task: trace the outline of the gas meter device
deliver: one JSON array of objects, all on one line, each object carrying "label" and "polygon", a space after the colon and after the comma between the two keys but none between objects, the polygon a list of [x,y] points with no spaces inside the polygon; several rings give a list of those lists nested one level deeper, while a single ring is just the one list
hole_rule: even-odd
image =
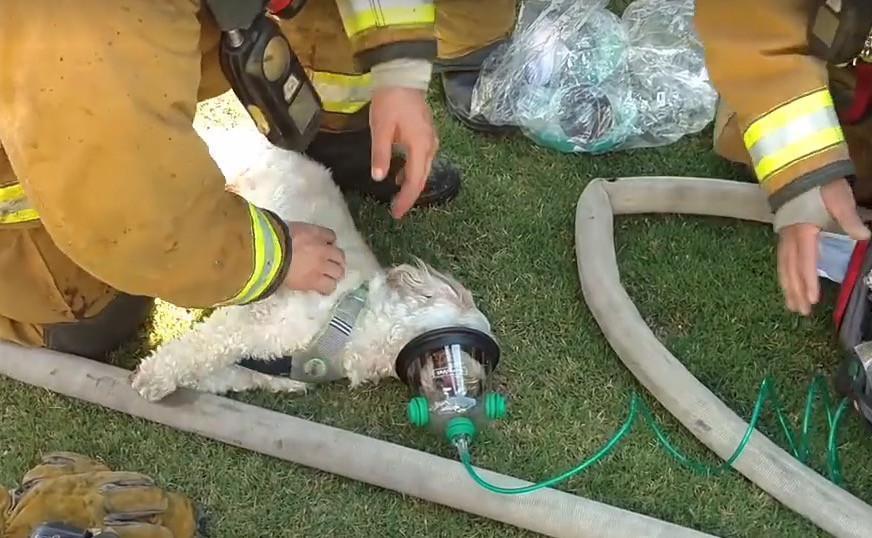
[{"label": "gas meter device", "polygon": [[299,0],[207,0],[208,7],[222,32],[219,55],[222,70],[235,94],[244,106],[257,127],[272,144],[285,149],[303,152],[318,133],[322,111],[322,103],[304,68],[281,31],[276,18],[290,19],[300,12],[306,2]]}]

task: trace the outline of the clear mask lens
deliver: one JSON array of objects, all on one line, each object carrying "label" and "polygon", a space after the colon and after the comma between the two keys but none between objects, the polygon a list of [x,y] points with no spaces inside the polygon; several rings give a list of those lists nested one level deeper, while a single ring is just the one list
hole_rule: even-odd
[{"label": "clear mask lens", "polygon": [[486,382],[489,377],[478,350],[456,344],[444,346],[423,355],[419,361],[420,369],[417,376],[419,381],[418,385],[420,392],[431,404],[431,411],[438,414],[465,414],[470,412],[482,398],[486,390]]}]

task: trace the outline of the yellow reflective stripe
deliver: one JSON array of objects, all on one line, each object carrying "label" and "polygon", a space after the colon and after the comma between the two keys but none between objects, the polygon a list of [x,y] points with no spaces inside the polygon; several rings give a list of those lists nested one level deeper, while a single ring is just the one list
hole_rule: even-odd
[{"label": "yellow reflective stripe", "polygon": [[[343,2],[352,5],[340,10],[347,35],[352,37],[371,29],[381,27],[417,25],[428,25],[435,24],[436,8],[432,3],[410,2],[383,2],[379,4],[399,4],[399,7],[381,7],[362,9],[355,9],[354,5],[361,2]],[[371,6],[371,2],[366,2],[367,6]]]},{"label": "yellow reflective stripe", "polygon": [[370,73],[351,75],[328,72],[309,70],[309,76],[322,102],[323,109],[328,112],[350,114],[354,113],[362,109],[370,102],[372,77]]},{"label": "yellow reflective stripe", "polygon": [[39,215],[37,211],[31,207],[27,199],[22,186],[18,184],[0,188],[0,224],[10,224],[28,222],[39,220]]},{"label": "yellow reflective stripe", "polygon": [[337,102],[336,102],[324,101],[322,107],[325,112],[343,114],[353,114],[364,108],[368,103],[368,101]]},{"label": "yellow reflective stripe", "polygon": [[25,198],[25,194],[23,188],[20,184],[14,184],[4,187],[0,188],[0,202],[5,202],[16,201]]},{"label": "yellow reflective stripe", "polygon": [[844,141],[844,136],[830,94],[825,88],[799,98],[776,109],[754,121],[744,133],[743,139],[751,157],[758,180],[764,182],[777,172],[793,163]]},{"label": "yellow reflective stripe", "polygon": [[833,108],[832,98],[828,90],[821,89],[783,105],[760,117],[751,124],[744,134],[745,147],[751,147],[767,133],[783,127],[797,118],[824,108]]},{"label": "yellow reflective stripe", "polygon": [[249,204],[249,210],[252,224],[254,259],[254,268],[250,278],[240,292],[225,304],[244,304],[252,301],[259,297],[273,282],[280,269],[282,258],[282,247],[278,234],[274,229],[266,215],[256,206]]}]

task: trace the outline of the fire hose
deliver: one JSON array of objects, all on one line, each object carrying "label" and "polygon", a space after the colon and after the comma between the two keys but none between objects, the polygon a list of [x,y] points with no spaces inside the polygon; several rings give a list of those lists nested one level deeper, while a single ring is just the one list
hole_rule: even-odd
[{"label": "fire hose", "polygon": [[[711,535],[554,489],[543,489],[526,496],[507,496],[485,492],[468,479],[463,466],[456,461],[311,421],[305,420],[224,397],[182,389],[158,403],[152,403],[140,397],[129,384],[129,370],[71,355],[40,349],[26,349],[9,343],[0,343],[0,375],[70,397],[258,453],[352,479],[550,536],[561,538],[703,538]],[[528,482],[478,468],[478,473],[489,480],[516,487],[529,486]]]},{"label": "fire hose", "polygon": [[[622,285],[615,252],[613,223],[615,215],[665,213],[725,217],[771,224],[772,214],[758,185],[706,178],[662,177],[625,177],[613,179],[594,179],[585,188],[576,207],[575,235],[578,271],[585,300],[608,341],[622,362],[649,392],[699,440],[724,460],[730,458],[745,436],[748,425],[685,368],[682,364],[657,338],[645,322]],[[762,434],[750,437],[741,456],[731,463],[735,469],[784,505],[836,537],[859,537],[867,535],[872,519],[872,507],[801,463]]]}]

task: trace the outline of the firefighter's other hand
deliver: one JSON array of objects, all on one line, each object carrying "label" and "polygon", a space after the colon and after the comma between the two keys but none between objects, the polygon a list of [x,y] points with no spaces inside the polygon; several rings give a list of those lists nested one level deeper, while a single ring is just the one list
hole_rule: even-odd
[{"label": "firefighter's other hand", "polygon": [[330,229],[311,224],[299,222],[288,222],[292,245],[291,262],[284,282],[285,286],[293,290],[306,291],[316,291],[324,295],[328,295],[336,289],[338,281],[344,277],[346,268],[345,256],[343,251],[335,245],[336,237],[335,233]]},{"label": "firefighter's other hand", "polygon": [[426,101],[426,93],[421,90],[398,87],[383,87],[374,91],[371,102],[370,121],[372,136],[372,178],[380,182],[385,178],[390,168],[393,144],[400,146],[406,151],[405,168],[397,177],[402,179],[401,189],[392,202],[392,216],[397,219],[402,218],[414,205],[426,185],[433,161],[439,146],[433,122],[432,112]]},{"label": "firefighter's other hand", "polygon": [[[818,303],[820,293],[817,269],[820,227],[809,223],[798,223],[785,227],[780,231],[777,252],[779,282],[784,294],[786,305],[789,310],[806,316],[810,314],[812,306]],[[826,209],[842,230],[854,240],[866,240],[870,238],[870,232],[859,217],[851,188],[845,179],[829,183],[821,188],[821,195]]]}]

